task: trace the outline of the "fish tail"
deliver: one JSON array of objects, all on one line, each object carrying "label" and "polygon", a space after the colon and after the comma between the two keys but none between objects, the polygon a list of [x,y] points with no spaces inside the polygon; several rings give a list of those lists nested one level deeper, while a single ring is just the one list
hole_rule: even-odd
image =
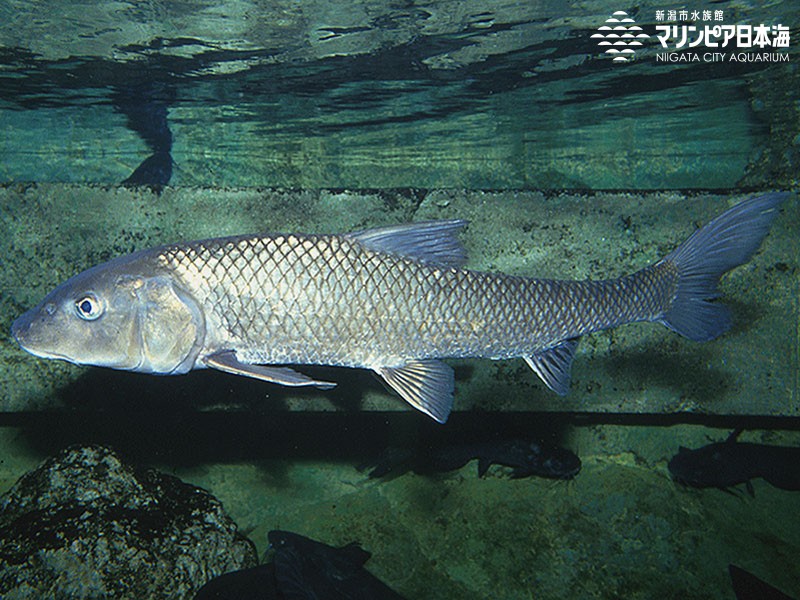
[{"label": "fish tail", "polygon": [[771,193],[746,200],[733,207],[693,233],[687,240],[662,260],[661,264],[670,263],[677,271],[674,295],[669,307],[657,320],[671,329],[692,340],[703,341],[714,339],[729,329],[732,321],[729,309],[723,305],[712,301],[719,296],[718,285],[722,274],[748,261],[760,246],[778,212],[778,208],[788,195],[787,193]]}]

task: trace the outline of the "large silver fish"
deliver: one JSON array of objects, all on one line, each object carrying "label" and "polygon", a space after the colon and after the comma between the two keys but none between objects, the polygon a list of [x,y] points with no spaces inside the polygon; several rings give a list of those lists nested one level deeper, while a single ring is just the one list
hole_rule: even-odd
[{"label": "large silver fish", "polygon": [[284,385],[329,388],[334,383],[314,380],[280,364],[313,364],[372,369],[409,404],[444,423],[453,405],[453,370],[439,359],[450,357],[523,358],[549,388],[562,395],[568,391],[570,368],[580,335],[636,321],[657,321],[693,340],[711,340],[730,327],[729,310],[713,301],[721,274],[747,261],[760,245],[786,194],[769,194],[739,203],[699,230],[664,259],[633,274],[604,282],[543,280],[464,270],[465,253],[455,234],[466,224],[459,220],[417,223],[338,235],[247,235],[167,245],[123,256],[72,277],[13,323],[12,333],[23,349],[39,357],[157,374],[181,374],[197,368],[212,368]]}]

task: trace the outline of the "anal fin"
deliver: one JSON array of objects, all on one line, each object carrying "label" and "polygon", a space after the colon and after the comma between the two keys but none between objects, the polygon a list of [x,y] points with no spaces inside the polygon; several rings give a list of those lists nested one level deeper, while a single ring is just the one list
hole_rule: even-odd
[{"label": "anal fin", "polygon": [[570,370],[580,338],[570,338],[542,352],[529,357],[524,357],[525,361],[551,390],[562,396],[568,394],[571,374]]},{"label": "anal fin", "polygon": [[204,358],[204,363],[209,367],[231,374],[245,376],[276,384],[293,387],[314,386],[323,389],[330,389],[336,386],[336,383],[315,380],[288,367],[281,367],[258,365],[243,363],[238,360],[234,351],[223,351]]},{"label": "anal fin", "polygon": [[400,367],[374,367],[375,372],[381,376],[385,382],[407,402],[415,408],[428,415],[440,423],[446,422],[452,408],[454,387],[454,374],[452,368],[437,360],[411,361]]}]

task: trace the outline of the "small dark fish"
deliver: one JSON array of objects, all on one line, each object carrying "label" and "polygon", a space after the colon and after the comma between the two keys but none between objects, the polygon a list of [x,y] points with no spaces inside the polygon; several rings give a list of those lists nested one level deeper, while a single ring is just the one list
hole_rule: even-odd
[{"label": "small dark fish", "polygon": [[713,443],[697,449],[680,448],[678,453],[670,460],[668,467],[673,479],[680,484],[697,488],[713,487],[724,489],[740,484],[745,483],[749,492],[753,494],[751,480],[759,477],[778,488],[791,491],[800,491],[800,448],[736,442],[741,430],[736,430],[723,442]]},{"label": "small dark fish", "polygon": [[113,104],[118,111],[126,115],[128,126],[139,135],[153,153],[139,165],[128,178],[123,181],[123,185],[140,185],[163,186],[168,184],[172,175],[173,163],[171,152],[173,140],[168,120],[169,105],[175,94],[165,86],[156,82],[143,82],[137,81],[134,85],[122,86],[116,89],[112,95]]},{"label": "small dark fish", "polygon": [[140,185],[163,186],[168,184],[172,175],[173,161],[170,152],[155,152],[147,158],[135,169],[131,175],[122,182],[123,185],[127,185],[136,186]]},{"label": "small dark fish", "polygon": [[412,470],[421,474],[451,471],[462,467],[472,460],[478,459],[478,475],[483,477],[491,465],[496,464],[512,468],[512,478],[536,476],[554,479],[572,479],[579,473],[581,466],[580,458],[568,449],[535,441],[513,439],[480,443],[445,446],[423,455],[416,455],[408,449],[388,448],[376,461],[360,466],[361,470],[369,467],[373,467],[369,474],[370,479],[392,474],[396,475]]},{"label": "small dark fish", "polygon": [[364,471],[370,469],[368,477],[372,479],[388,476],[398,476],[415,469],[418,458],[414,450],[410,448],[389,446],[376,458],[364,462],[356,466],[358,471]]},{"label": "small dark fish", "polygon": [[735,565],[729,564],[728,569],[735,595],[737,600],[792,600],[794,599],[754,575]]},{"label": "small dark fish", "polygon": [[196,594],[194,600],[279,600],[284,597],[279,593],[275,576],[275,568],[273,563],[268,563],[251,568],[227,573],[213,579],[204,585]]},{"label": "small dark fish", "polygon": [[294,600],[356,600],[401,600],[403,598],[362,567],[371,555],[355,543],[336,548],[290,532],[276,530],[269,532],[268,538],[276,553],[273,561],[278,588],[283,598]]},{"label": "small dark fish", "polygon": [[195,596],[196,600],[403,600],[403,598],[367,571],[363,566],[371,555],[355,543],[336,548],[294,533],[276,530],[268,533],[271,549],[275,551],[272,562],[253,568],[229,573],[216,578],[204,585]]}]

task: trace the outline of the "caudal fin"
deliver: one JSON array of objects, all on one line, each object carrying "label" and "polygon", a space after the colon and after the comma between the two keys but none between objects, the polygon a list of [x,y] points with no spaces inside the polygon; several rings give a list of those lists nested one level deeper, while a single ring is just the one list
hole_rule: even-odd
[{"label": "caudal fin", "polygon": [[722,274],[748,261],[760,246],[778,212],[778,207],[787,197],[788,193],[771,193],[743,201],[722,214],[692,234],[685,242],[664,258],[662,262],[670,262],[678,269],[678,281],[674,300],[660,320],[663,324],[684,336],[696,341],[707,341],[720,335],[731,327],[731,318],[729,308],[711,301],[719,296],[718,285]]}]

